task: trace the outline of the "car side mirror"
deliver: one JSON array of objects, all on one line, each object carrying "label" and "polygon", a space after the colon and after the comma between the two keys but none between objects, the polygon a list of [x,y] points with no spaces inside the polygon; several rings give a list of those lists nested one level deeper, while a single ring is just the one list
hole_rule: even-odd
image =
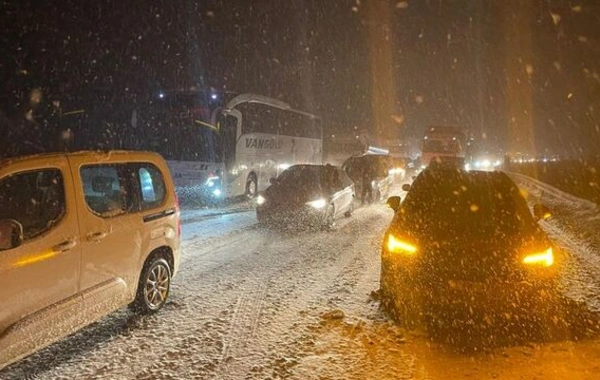
[{"label": "car side mirror", "polygon": [[277,181],[278,180],[274,177],[272,177],[269,179],[269,183],[271,184],[275,184]]},{"label": "car side mirror", "polygon": [[387,201],[387,205],[395,212],[397,212],[400,208],[401,201],[401,197],[397,196],[390,196]]},{"label": "car side mirror", "polygon": [[552,215],[549,208],[542,204],[534,204],[533,209],[533,213],[536,220],[536,221],[549,219]]},{"label": "car side mirror", "polygon": [[0,221],[0,251],[5,250],[12,249],[17,247],[21,245],[23,241],[23,228],[21,224],[17,221],[13,219],[4,219]]},{"label": "car side mirror", "polygon": [[402,190],[408,192],[410,190],[411,186],[410,184],[403,184],[402,186]]}]

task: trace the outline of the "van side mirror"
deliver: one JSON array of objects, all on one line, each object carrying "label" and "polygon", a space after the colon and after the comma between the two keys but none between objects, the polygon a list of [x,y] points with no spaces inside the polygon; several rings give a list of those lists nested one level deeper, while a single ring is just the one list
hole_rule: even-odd
[{"label": "van side mirror", "polygon": [[533,213],[536,220],[536,221],[549,219],[552,215],[549,208],[542,204],[534,204],[533,209]]},{"label": "van side mirror", "polygon": [[397,212],[400,208],[401,201],[401,197],[397,196],[390,196],[387,201],[387,205],[395,212]]},{"label": "van side mirror", "polygon": [[408,192],[410,190],[411,186],[410,184],[403,184],[402,186],[402,190]]},{"label": "van side mirror", "polygon": [[21,224],[17,221],[13,219],[2,219],[0,222],[0,251],[5,250],[12,249],[17,247],[21,245],[23,241],[23,228]]}]

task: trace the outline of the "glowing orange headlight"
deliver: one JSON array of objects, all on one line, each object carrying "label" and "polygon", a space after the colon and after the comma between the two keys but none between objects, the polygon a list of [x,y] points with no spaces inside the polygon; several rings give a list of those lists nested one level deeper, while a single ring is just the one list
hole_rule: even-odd
[{"label": "glowing orange headlight", "polygon": [[537,265],[541,265],[547,267],[553,266],[554,260],[554,256],[553,251],[551,247],[542,252],[530,254],[524,257],[522,262],[525,264]]},{"label": "glowing orange headlight", "polygon": [[397,238],[391,234],[388,235],[387,245],[388,251],[392,253],[401,253],[411,255],[417,252],[417,247],[407,242]]}]

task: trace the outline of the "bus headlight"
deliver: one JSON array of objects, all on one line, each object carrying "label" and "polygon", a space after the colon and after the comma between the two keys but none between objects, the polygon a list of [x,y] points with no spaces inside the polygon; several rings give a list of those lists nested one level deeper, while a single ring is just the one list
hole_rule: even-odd
[{"label": "bus headlight", "polygon": [[219,180],[220,177],[218,176],[209,176],[206,181],[206,185],[209,187],[214,187],[215,185],[215,181]]}]

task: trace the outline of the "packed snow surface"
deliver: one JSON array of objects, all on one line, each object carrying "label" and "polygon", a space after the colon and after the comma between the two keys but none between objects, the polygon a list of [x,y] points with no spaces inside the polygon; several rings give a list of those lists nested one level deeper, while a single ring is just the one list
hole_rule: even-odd
[{"label": "packed snow surface", "polygon": [[[508,346],[464,351],[429,339],[421,333],[407,331],[391,322],[380,309],[377,295],[382,235],[392,219],[392,210],[381,204],[358,208],[351,218],[339,220],[334,231],[306,231],[267,229],[257,225],[251,202],[221,210],[186,210],[182,213],[183,233],[181,270],[173,283],[169,302],[157,315],[140,318],[123,309],[0,372],[0,379],[399,379],[600,379],[600,336],[588,334]],[[600,310],[600,215],[595,205],[572,197],[522,176],[514,176],[515,181],[527,192],[531,203],[542,201],[551,208],[556,217],[542,224],[553,240],[567,252],[568,258],[561,291],[576,307],[575,318],[595,318],[594,311]]]}]

